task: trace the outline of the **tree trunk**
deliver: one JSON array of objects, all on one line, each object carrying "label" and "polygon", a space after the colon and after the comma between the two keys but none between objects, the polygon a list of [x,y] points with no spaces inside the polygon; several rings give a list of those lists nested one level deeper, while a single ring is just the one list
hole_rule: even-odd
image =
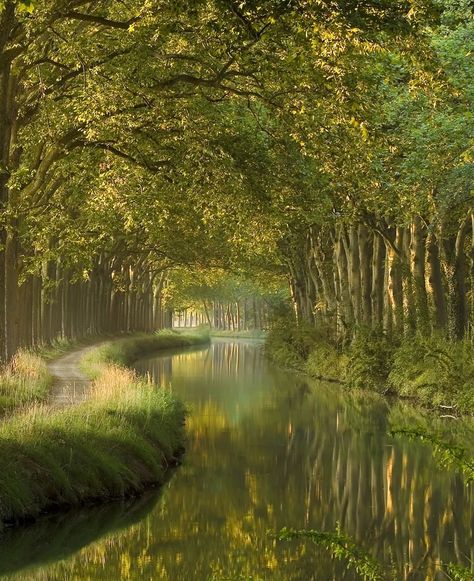
[{"label": "tree trunk", "polygon": [[434,325],[436,329],[446,331],[448,323],[447,308],[444,289],[440,256],[440,250],[437,237],[432,232],[428,238],[427,250],[428,252],[428,261],[430,272],[428,280],[433,302],[434,314]]},{"label": "tree trunk", "polygon": [[372,305],[371,301],[372,279],[372,240],[369,232],[366,226],[360,223],[358,234],[359,247],[360,265],[361,293],[362,293],[361,309],[362,313],[362,322],[365,326],[370,327],[372,323]]},{"label": "tree trunk", "polygon": [[376,233],[373,239],[372,268],[372,289],[371,293],[372,305],[372,314],[373,324],[377,327],[381,328],[383,325],[384,303],[384,289],[385,267],[385,256],[386,254],[384,241],[380,235]]},{"label": "tree trunk", "polygon": [[425,336],[429,333],[429,322],[428,301],[426,289],[426,275],[425,271],[426,253],[426,233],[421,219],[418,215],[414,220],[412,225],[411,248],[411,273],[413,278],[415,305],[416,329]]},{"label": "tree trunk", "polygon": [[403,293],[403,286],[402,265],[401,254],[403,247],[403,228],[397,226],[395,238],[395,248],[388,244],[387,245],[388,290],[388,295],[393,321],[393,330],[398,334],[402,334],[404,329]]}]

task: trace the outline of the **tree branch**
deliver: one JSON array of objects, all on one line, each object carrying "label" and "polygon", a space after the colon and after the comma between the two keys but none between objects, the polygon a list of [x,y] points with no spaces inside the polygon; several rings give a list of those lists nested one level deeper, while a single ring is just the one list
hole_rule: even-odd
[{"label": "tree branch", "polygon": [[97,148],[111,153],[116,156],[131,162],[150,171],[158,171],[164,167],[168,167],[172,165],[171,160],[162,160],[151,162],[151,163],[146,160],[140,160],[132,155],[121,150],[110,142],[106,142],[96,141],[90,142],[82,140],[78,140],[73,143],[74,148],[79,146]]},{"label": "tree branch", "polygon": [[74,11],[70,11],[62,15],[66,18],[88,22],[94,23],[99,25],[104,26],[111,28],[122,29],[128,29],[131,25],[140,20],[140,17],[133,17],[126,21],[115,21],[104,17],[87,14],[82,13]]}]

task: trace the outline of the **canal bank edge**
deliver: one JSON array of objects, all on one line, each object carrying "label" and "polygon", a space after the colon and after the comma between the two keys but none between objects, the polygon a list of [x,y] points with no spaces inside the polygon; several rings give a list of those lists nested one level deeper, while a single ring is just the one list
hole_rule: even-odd
[{"label": "canal bank edge", "polygon": [[398,338],[390,338],[381,330],[360,329],[348,345],[336,345],[328,340],[326,331],[305,325],[297,326],[286,320],[277,322],[269,334],[266,343],[266,354],[276,363],[300,372],[318,380],[341,383],[348,389],[367,390],[383,395],[392,395],[411,401],[416,406],[457,417],[461,415],[474,416],[474,353],[469,340],[452,343],[442,336],[435,335],[427,337],[420,335]]},{"label": "canal bank edge", "polygon": [[209,336],[200,332],[187,334],[164,332],[149,336],[131,337],[103,345],[88,353],[88,359],[82,366],[90,370],[93,380],[89,399],[82,403],[57,410],[46,406],[34,406],[5,420],[0,427],[0,528],[34,520],[43,514],[71,507],[97,503],[136,495],[148,488],[162,483],[168,468],[176,464],[183,450],[185,406],[169,393],[158,389],[123,366],[137,358],[161,349],[185,347],[209,342]]}]

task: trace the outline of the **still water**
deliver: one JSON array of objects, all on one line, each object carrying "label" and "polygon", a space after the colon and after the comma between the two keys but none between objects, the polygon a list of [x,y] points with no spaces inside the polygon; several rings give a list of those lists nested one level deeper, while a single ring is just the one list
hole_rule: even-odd
[{"label": "still water", "polygon": [[[215,340],[210,347],[165,354],[137,363],[136,370],[149,375],[163,389],[170,390],[185,401],[189,409],[187,451],[182,463],[163,488],[136,500],[73,512],[41,520],[36,525],[14,530],[0,538],[0,574],[6,578],[28,580],[280,580],[354,580],[360,577],[329,556],[325,550],[305,541],[280,542],[268,534],[285,526],[332,531],[339,522],[342,529],[382,563],[391,579],[444,580],[443,564],[451,562],[467,565],[474,561],[474,491],[457,472],[440,468],[428,444],[388,435],[393,427],[414,425],[423,420],[404,407],[373,396],[348,394],[338,387],[308,383],[304,378],[276,369],[265,361],[260,342]],[[459,421],[452,429],[472,435]]]}]

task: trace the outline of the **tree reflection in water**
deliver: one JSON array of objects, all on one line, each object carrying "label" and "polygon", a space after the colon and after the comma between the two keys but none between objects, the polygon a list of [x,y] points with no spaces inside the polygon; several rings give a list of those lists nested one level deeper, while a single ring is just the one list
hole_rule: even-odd
[{"label": "tree reflection in water", "polygon": [[[342,530],[384,565],[389,579],[446,580],[439,564],[450,562],[466,565],[474,561],[474,513],[472,484],[466,485],[461,475],[439,467],[433,458],[429,444],[388,435],[391,428],[402,417],[406,423],[416,422],[399,403],[392,407],[385,400],[369,394],[349,394],[332,385],[308,384],[304,379],[265,365],[261,344],[242,341],[217,341],[208,348],[168,355],[140,362],[136,369],[149,374],[160,387],[172,390],[187,402],[191,413],[188,419],[189,441],[184,461],[151,510],[140,521],[126,529],[106,535],[68,556],[65,550],[54,564],[23,569],[16,577],[23,579],[203,579],[349,580],[359,578],[342,563],[333,561],[325,550],[305,541],[279,542],[267,534],[284,526],[331,531],[339,521]],[[17,556],[27,535],[26,530],[8,540]],[[457,431],[471,433],[465,424]]]}]

